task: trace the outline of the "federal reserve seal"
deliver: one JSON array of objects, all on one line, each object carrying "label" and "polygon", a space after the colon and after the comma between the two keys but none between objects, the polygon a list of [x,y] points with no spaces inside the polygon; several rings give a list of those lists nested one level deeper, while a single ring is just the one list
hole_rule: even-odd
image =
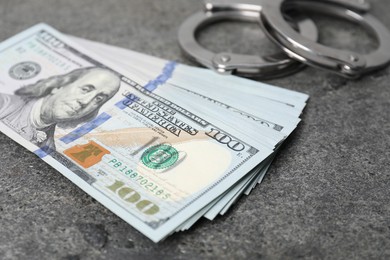
[{"label": "federal reserve seal", "polygon": [[21,62],[15,65],[10,68],[9,73],[10,77],[11,77],[18,80],[23,80],[32,78],[39,74],[41,70],[41,66],[38,64],[34,62],[28,61],[24,62]]},{"label": "federal reserve seal", "polygon": [[171,146],[169,145],[161,144],[163,145],[157,145],[149,148],[142,154],[141,159],[144,165],[152,169],[162,169],[167,168],[175,164],[179,158],[179,154],[177,150]]}]

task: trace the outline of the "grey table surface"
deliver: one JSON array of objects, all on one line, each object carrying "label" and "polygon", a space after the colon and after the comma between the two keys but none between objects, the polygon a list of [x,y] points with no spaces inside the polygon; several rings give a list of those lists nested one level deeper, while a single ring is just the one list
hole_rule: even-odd
[{"label": "grey table surface", "polygon": [[[308,68],[292,76],[266,82],[286,88],[308,93],[311,98],[304,112],[302,122],[283,147],[265,179],[248,197],[244,197],[225,215],[213,221],[201,220],[190,231],[173,235],[161,243],[155,244],[89,196],[37,157],[4,135],[0,135],[0,259],[153,259],[158,257],[164,259],[297,259],[390,259],[390,207],[389,203],[390,155],[390,107],[389,68],[366,76],[358,80],[350,81],[317,69]],[[191,64],[181,52],[176,37],[179,25],[191,14],[201,9],[200,1],[158,0],[78,0],[65,1],[55,0],[0,0],[0,41],[5,39],[39,22],[46,22],[62,32],[131,49],[156,56]],[[200,41],[214,51],[231,51],[254,54],[271,52],[276,49],[269,41],[263,39],[257,25],[228,22],[210,27],[200,34]],[[342,21],[317,15],[312,17],[319,25],[321,42],[336,47],[368,52],[376,47],[375,40],[361,28]],[[372,13],[390,28],[390,0],[372,0]]]}]

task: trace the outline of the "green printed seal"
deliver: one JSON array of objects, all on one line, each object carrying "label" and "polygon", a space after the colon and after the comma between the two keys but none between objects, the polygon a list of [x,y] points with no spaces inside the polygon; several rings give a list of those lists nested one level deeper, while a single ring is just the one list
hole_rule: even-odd
[{"label": "green printed seal", "polygon": [[141,160],[146,167],[153,169],[162,169],[167,168],[175,164],[177,161],[179,157],[178,151],[173,147],[169,145],[161,144],[163,145],[157,145],[149,148],[142,154],[141,159]]}]

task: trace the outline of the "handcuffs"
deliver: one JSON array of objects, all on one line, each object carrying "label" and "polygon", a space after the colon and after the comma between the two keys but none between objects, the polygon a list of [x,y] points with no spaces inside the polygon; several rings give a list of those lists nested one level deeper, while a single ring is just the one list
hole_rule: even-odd
[{"label": "handcuffs", "polygon": [[[264,79],[284,76],[299,71],[304,65],[308,65],[336,73],[347,78],[357,78],[366,73],[385,67],[390,61],[390,34],[386,27],[374,17],[367,13],[370,8],[369,4],[363,0],[208,0],[204,3],[205,11],[192,14],[181,26],[178,33],[179,43],[184,52],[197,62],[220,73],[237,75],[247,77]],[[263,57],[230,53],[214,53],[201,46],[197,41],[196,36],[199,31],[208,25],[223,20],[235,20],[254,21],[258,22],[266,35],[281,48],[281,52],[276,54]],[[343,18],[359,24],[372,32],[379,42],[379,47],[374,51],[368,54],[361,54],[350,51],[336,49],[317,43],[318,37],[318,31],[313,21],[300,15],[296,15],[297,11],[310,11]]]}]

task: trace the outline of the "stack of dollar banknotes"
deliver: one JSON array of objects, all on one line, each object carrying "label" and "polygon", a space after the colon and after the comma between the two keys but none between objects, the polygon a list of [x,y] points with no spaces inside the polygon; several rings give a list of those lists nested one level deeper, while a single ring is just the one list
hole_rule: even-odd
[{"label": "stack of dollar banknotes", "polygon": [[125,221],[157,243],[174,232],[188,230],[201,216],[211,220],[224,213],[244,194],[248,195],[255,186],[262,181],[279,147],[298,125],[299,117],[309,97],[305,94],[233,76],[221,75],[207,69],[193,67],[124,49],[65,35],[44,24],[39,24],[1,43],[0,48],[0,130],[5,134],[35,154]]}]

